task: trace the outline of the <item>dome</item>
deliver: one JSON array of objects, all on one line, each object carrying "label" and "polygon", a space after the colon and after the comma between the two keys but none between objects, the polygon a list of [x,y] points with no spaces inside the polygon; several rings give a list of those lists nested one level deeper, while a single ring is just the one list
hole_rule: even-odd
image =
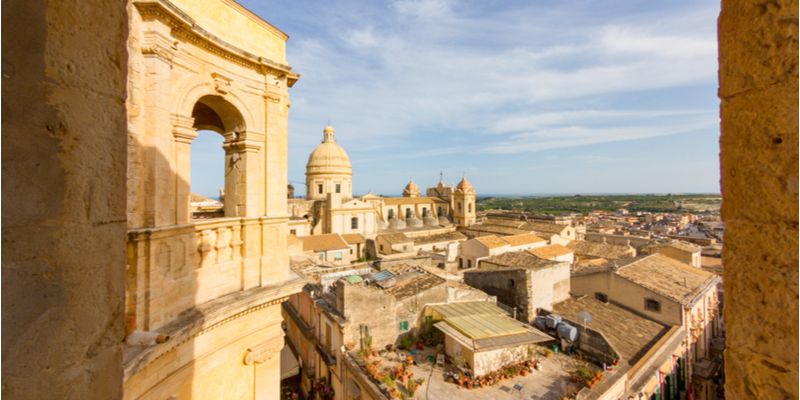
[{"label": "dome", "polygon": [[423,227],[423,223],[420,219],[412,217],[406,219],[406,223],[408,227],[415,228]]},{"label": "dome", "polygon": [[438,218],[439,224],[445,226],[453,224],[449,217],[445,216],[442,216]]},{"label": "dome", "polygon": [[459,183],[456,188],[458,190],[465,192],[472,190],[472,185],[466,180],[465,175],[464,175]]},{"label": "dome", "polygon": [[389,220],[389,229],[405,229],[406,227],[406,223],[402,220],[395,218],[393,218]]},{"label": "dome", "polygon": [[388,227],[387,226],[386,222],[382,221],[383,220],[378,220],[377,223],[378,230],[384,230]]},{"label": "dome", "polygon": [[408,196],[414,197],[418,196],[420,193],[419,189],[413,181],[413,179],[412,179],[405,188],[403,192],[404,197],[410,197]]},{"label": "dome", "polygon": [[428,216],[428,217],[423,218],[424,225],[429,226],[437,226],[439,225],[439,221],[437,218]]},{"label": "dome", "polygon": [[347,153],[334,141],[334,131],[332,127],[328,126],[324,129],[324,138],[321,144],[314,149],[310,154],[306,168],[308,173],[319,172],[352,174],[352,167]]}]

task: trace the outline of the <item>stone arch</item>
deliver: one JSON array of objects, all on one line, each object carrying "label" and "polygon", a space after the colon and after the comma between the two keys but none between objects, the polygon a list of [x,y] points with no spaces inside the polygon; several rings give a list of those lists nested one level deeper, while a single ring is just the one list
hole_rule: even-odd
[{"label": "stone arch", "polygon": [[231,90],[220,91],[217,85],[207,82],[200,82],[188,87],[176,102],[172,117],[174,138],[176,143],[176,158],[177,174],[181,177],[176,198],[177,223],[189,222],[191,218],[188,206],[191,170],[190,161],[192,140],[197,137],[197,130],[205,129],[220,133],[224,138],[225,162],[224,217],[237,217],[256,216],[260,204],[249,204],[259,201],[246,195],[248,191],[257,190],[253,185],[257,182],[260,171],[257,154],[263,145],[263,135],[251,131],[252,127],[256,126],[251,113],[244,101]]}]

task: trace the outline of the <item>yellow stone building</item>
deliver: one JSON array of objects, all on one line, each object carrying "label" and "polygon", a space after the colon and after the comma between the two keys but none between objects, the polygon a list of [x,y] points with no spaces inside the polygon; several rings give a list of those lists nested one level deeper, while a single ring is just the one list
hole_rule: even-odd
[{"label": "yellow stone building", "polygon": [[343,234],[361,234],[372,239],[383,231],[390,233],[402,232],[409,236],[425,236],[453,231],[474,224],[476,220],[475,207],[475,190],[464,176],[458,185],[445,185],[442,179],[436,186],[429,186],[425,197],[412,179],[403,190],[403,197],[394,198],[377,196],[371,192],[359,197],[352,197],[352,167],[349,157],[343,148],[336,143],[334,129],[328,125],[323,131],[323,142],[311,152],[306,167],[306,199],[288,199],[288,207],[292,215],[287,233],[299,236],[334,233]]},{"label": "yellow stone building", "polygon": [[[285,34],[232,0],[133,0],[129,7],[128,68],[128,189],[127,193],[128,259],[125,311],[127,344],[124,348],[124,399],[278,399],[280,380],[280,353],[284,346],[280,303],[299,291],[305,281],[290,271],[285,234],[289,218],[286,207],[287,187],[287,135],[288,89],[299,78],[285,62]],[[224,218],[190,219],[190,153],[198,130],[212,131],[224,136],[225,163]]]}]

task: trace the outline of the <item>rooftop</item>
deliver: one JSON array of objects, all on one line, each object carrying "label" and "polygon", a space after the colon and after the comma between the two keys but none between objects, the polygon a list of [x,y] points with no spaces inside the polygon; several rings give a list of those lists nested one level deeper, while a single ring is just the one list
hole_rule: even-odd
[{"label": "rooftop", "polygon": [[654,248],[669,247],[673,248],[687,252],[693,253],[702,251],[702,248],[698,246],[685,242],[676,240],[672,240],[665,243],[657,243],[646,246],[649,248]]},{"label": "rooftop", "polygon": [[571,250],[559,244],[554,244],[545,246],[527,250],[527,252],[531,254],[540,258],[547,259],[555,258],[561,256],[570,255],[575,254]]},{"label": "rooftop", "polygon": [[476,241],[491,249],[497,248],[509,245],[509,243],[502,239],[496,236],[484,236],[475,238]]},{"label": "rooftop", "polygon": [[506,236],[501,239],[506,241],[513,247],[519,246],[536,243],[542,243],[547,241],[533,234],[521,234],[523,235]]},{"label": "rooftop", "polygon": [[566,225],[544,223],[532,222],[525,222],[520,228],[520,229],[537,232],[556,234],[560,234],[566,229],[570,227]]},{"label": "rooftop", "polygon": [[518,235],[531,233],[531,230],[526,230],[509,227],[502,226],[484,225],[473,225],[467,228],[467,229],[472,231],[492,233],[500,234],[505,235]]},{"label": "rooftop", "polygon": [[460,241],[468,239],[465,235],[459,232],[450,232],[446,233],[433,235],[421,237],[417,237],[413,238],[414,244],[415,246],[436,243],[455,241]]},{"label": "rooftop", "polygon": [[341,236],[345,241],[348,244],[353,244],[366,243],[366,239],[361,235],[356,233],[357,234],[342,234]]},{"label": "rooftop", "polygon": [[571,298],[555,304],[553,312],[576,323],[580,323],[578,313],[582,311],[588,312],[592,316],[592,320],[587,327],[602,333],[612,345],[623,361],[632,366],[638,362],[662,336],[666,334],[670,328],[613,304],[605,303],[588,296]]},{"label": "rooftop", "polygon": [[387,197],[383,198],[384,204],[389,205],[416,204],[429,204],[433,203],[442,204],[449,204],[448,202],[438,197],[405,197],[395,198]]},{"label": "rooftop", "polygon": [[396,244],[413,243],[414,239],[409,237],[402,233],[392,233],[388,234],[383,234],[378,237],[382,238],[391,244]]},{"label": "rooftop", "polygon": [[494,256],[491,257],[482,261],[480,265],[480,270],[492,269],[492,266],[487,266],[487,263],[500,266],[499,268],[505,268],[528,269],[537,270],[559,266],[566,263],[547,260],[544,260],[524,251],[518,252],[509,252]]},{"label": "rooftop", "polygon": [[655,254],[640,258],[620,268],[617,273],[647,288],[684,304],[688,302],[695,296],[696,292],[703,289],[716,275],[710,272],[696,268],[660,254]]},{"label": "rooftop", "polygon": [[595,257],[609,259],[609,260],[633,257],[635,254],[635,250],[626,246],[619,246],[602,243],[582,241],[571,241],[565,246],[569,249],[576,253],[574,254]]},{"label": "rooftop", "polygon": [[303,242],[303,251],[310,251],[317,252],[334,250],[349,249],[347,244],[339,234],[326,234],[324,235],[319,235],[305,236],[300,238]]}]

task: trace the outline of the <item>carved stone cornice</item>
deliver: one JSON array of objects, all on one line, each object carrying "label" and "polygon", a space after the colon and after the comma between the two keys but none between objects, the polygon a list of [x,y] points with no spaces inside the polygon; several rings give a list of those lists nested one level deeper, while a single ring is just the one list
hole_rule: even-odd
[{"label": "carved stone cornice", "polygon": [[248,349],[243,360],[245,365],[250,365],[254,363],[262,363],[267,361],[279,354],[284,345],[283,334],[278,337],[270,340]]},{"label": "carved stone cornice", "polygon": [[[169,26],[174,37],[182,39],[217,56],[235,64],[254,70],[262,74],[285,75],[288,85],[292,86],[300,75],[291,72],[291,67],[271,60],[265,57],[256,56],[237,47],[223,40],[202,28],[189,16],[167,0],[134,0],[133,4],[145,20],[160,20]],[[159,55],[161,53],[147,53]]]}]

